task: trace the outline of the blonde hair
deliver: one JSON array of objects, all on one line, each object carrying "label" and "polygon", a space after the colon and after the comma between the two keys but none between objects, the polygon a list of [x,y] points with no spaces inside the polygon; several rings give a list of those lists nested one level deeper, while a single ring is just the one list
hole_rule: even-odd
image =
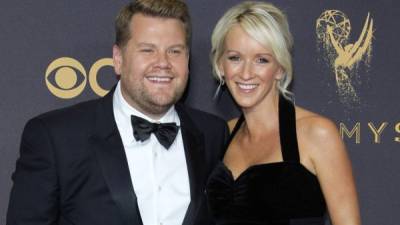
[{"label": "blonde hair", "polygon": [[211,61],[214,75],[221,84],[223,84],[223,76],[218,67],[219,61],[224,53],[225,41],[226,36],[229,31],[234,25],[238,25],[249,35],[264,46],[272,51],[273,56],[281,66],[285,73],[281,80],[277,83],[277,87],[282,94],[288,98],[292,93],[287,89],[291,82],[293,77],[293,73],[291,57],[291,51],[293,44],[293,39],[289,29],[288,21],[285,15],[280,9],[269,3],[253,1],[245,1],[229,9],[218,22],[213,31],[211,40],[212,44],[211,55]]}]

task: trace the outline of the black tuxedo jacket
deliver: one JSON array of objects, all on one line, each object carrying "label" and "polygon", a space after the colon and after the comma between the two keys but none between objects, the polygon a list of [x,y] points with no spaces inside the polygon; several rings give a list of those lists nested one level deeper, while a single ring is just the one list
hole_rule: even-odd
[{"label": "black tuxedo jacket", "polygon": [[[21,140],[20,154],[13,177],[14,184],[11,193],[7,217],[7,225],[136,225],[142,224],[123,146],[114,118],[112,102],[113,91],[106,96],[98,100],[94,100],[44,114],[32,119],[26,125]],[[205,184],[209,174],[222,155],[228,135],[228,129],[225,122],[215,116],[177,104],[175,107],[181,120],[181,126],[190,184],[191,201],[182,224],[187,225],[200,225],[213,224],[208,211],[205,196]]]}]

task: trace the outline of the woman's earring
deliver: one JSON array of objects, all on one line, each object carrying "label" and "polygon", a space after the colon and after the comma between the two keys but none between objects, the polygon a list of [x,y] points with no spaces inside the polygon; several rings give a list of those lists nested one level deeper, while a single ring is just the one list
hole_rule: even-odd
[{"label": "woman's earring", "polygon": [[224,75],[220,76],[223,78],[221,80],[220,78],[219,84],[214,95],[213,99],[216,100],[220,95],[221,90],[225,83]]}]

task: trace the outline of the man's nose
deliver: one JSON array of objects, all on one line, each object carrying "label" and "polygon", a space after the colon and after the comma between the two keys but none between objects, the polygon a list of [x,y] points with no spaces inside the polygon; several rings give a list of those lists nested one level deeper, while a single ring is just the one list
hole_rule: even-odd
[{"label": "man's nose", "polygon": [[161,69],[169,69],[171,66],[168,54],[166,53],[168,52],[159,52],[157,55],[157,59],[156,66],[160,68]]}]

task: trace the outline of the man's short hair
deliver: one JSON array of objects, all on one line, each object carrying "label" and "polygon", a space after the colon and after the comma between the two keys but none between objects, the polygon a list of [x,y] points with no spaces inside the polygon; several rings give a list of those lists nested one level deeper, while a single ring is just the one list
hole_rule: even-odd
[{"label": "man's short hair", "polygon": [[148,16],[178,19],[183,23],[186,34],[186,44],[188,48],[190,46],[191,32],[191,24],[190,17],[187,5],[181,0],[136,0],[123,7],[120,11],[116,18],[115,25],[116,35],[115,44],[121,48],[124,48],[131,37],[130,36],[130,28],[129,26],[133,15],[139,13]]}]

